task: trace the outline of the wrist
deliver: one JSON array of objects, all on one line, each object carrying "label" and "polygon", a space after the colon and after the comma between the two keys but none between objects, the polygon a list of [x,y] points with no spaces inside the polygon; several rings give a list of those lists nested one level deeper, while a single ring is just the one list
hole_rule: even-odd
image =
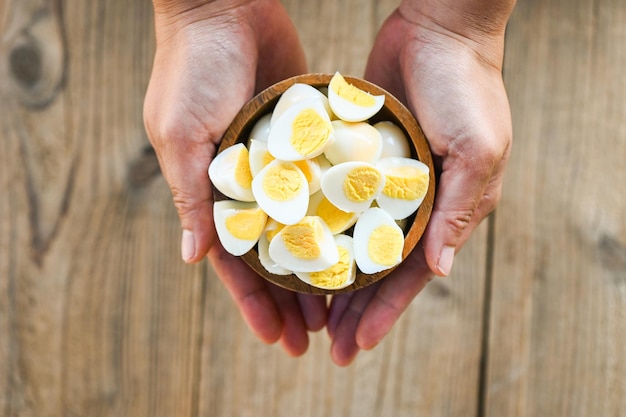
[{"label": "wrist", "polygon": [[235,23],[239,22],[243,11],[259,0],[153,0],[153,4],[155,24],[155,30],[158,44],[160,38],[169,38],[174,33],[197,22],[214,20],[216,22]]},{"label": "wrist", "polygon": [[488,36],[502,36],[511,13],[517,0],[402,0],[399,9],[402,15],[409,20],[422,23],[432,24],[469,38]]},{"label": "wrist", "polygon": [[412,26],[418,35],[413,36],[421,41],[427,43],[434,41],[438,43],[449,43],[463,45],[470,48],[487,63],[497,68],[501,67],[503,57],[505,28],[516,0],[402,0],[398,10],[399,15]]}]

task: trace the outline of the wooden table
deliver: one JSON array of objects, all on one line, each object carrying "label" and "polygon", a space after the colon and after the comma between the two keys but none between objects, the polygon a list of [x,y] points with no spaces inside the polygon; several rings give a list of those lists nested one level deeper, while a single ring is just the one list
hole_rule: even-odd
[{"label": "wooden table", "polygon": [[[547,416],[626,416],[626,61],[626,1],[526,0],[518,3],[508,29],[504,75],[510,97],[514,126],[514,144],[500,208],[481,225],[459,256],[450,278],[434,280],[412,305],[382,344],[372,351],[362,353],[351,367],[339,368],[330,363],[326,333],[313,334],[309,352],[300,359],[289,358],[276,346],[264,346],[252,336],[207,263],[188,267],[179,260],[179,222],[142,124],[142,106],[154,49],[150,1],[94,0],[5,0],[0,5],[0,398],[1,416],[209,416],[213,417],[270,416],[474,416],[478,417]],[[391,0],[284,1],[301,33],[311,70],[361,75],[375,31],[395,5]]]}]

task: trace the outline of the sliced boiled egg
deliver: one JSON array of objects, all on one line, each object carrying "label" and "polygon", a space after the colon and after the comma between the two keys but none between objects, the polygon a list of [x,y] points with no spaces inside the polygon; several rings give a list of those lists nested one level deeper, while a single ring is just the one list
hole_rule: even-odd
[{"label": "sliced boiled egg", "polygon": [[285,225],[278,222],[270,217],[269,216],[265,229],[261,235],[257,247],[260,264],[269,272],[278,275],[290,275],[292,272],[278,265],[269,255],[269,243],[275,236]]},{"label": "sliced boiled egg", "polygon": [[309,201],[309,192],[307,180],[303,172],[292,162],[275,159],[264,167],[254,178],[252,182],[252,192],[258,204],[270,217],[283,224],[294,224],[301,220],[306,213]]},{"label": "sliced boiled egg", "polygon": [[321,189],[328,200],[339,209],[348,212],[360,213],[366,210],[383,189],[385,182],[385,177],[377,167],[369,163],[357,161],[351,161],[332,166],[323,175],[321,181]]},{"label": "sliced boiled egg", "polygon": [[411,153],[409,141],[403,130],[396,124],[390,121],[380,121],[372,126],[380,133],[382,142],[382,152],[380,158],[392,157],[403,157],[407,158],[411,157]]},{"label": "sliced boiled egg", "polygon": [[383,144],[381,136],[378,130],[371,125],[365,122],[347,122],[340,120],[332,121],[334,136],[335,139],[325,149],[324,154],[329,161],[334,165],[344,162],[351,161],[361,161],[374,163],[380,158],[383,148]]},{"label": "sliced boiled egg", "polygon": [[420,161],[410,158],[390,157],[379,160],[377,166],[385,176],[385,185],[381,193],[376,199],[378,206],[386,211],[395,219],[403,219],[408,217],[418,209],[424,199],[429,186],[429,170],[428,166]]},{"label": "sliced boiled egg", "polygon": [[329,117],[320,100],[316,99],[306,99],[296,103],[288,108],[271,126],[268,141],[268,148],[271,154],[277,159],[288,161],[304,160],[318,156],[324,151],[329,142],[333,140],[333,128]]},{"label": "sliced boiled egg", "polygon": [[213,184],[221,193],[230,198],[237,200],[250,202],[255,200],[251,187],[252,177],[249,162],[249,154],[248,150],[242,142],[229,147],[218,154],[209,165],[208,174]]},{"label": "sliced boiled egg", "polygon": [[286,90],[280,97],[274,108],[271,118],[271,124],[273,124],[285,111],[296,103],[308,99],[316,99],[320,101],[330,118],[332,113],[327,96],[313,86],[301,83],[295,83]]},{"label": "sliced boiled egg", "polygon": [[373,274],[393,267],[399,264],[402,259],[402,253],[404,246],[404,236],[401,228],[396,224],[394,220],[387,212],[380,208],[372,207],[360,215],[355,225],[353,236],[355,260],[358,267],[364,274]]},{"label": "sliced boiled egg", "polygon": [[259,141],[266,142],[268,138],[270,129],[270,124],[272,113],[268,113],[263,116],[256,121],[252,128],[250,132],[248,144],[248,149],[250,144],[250,140],[255,140]]},{"label": "sliced boiled egg", "polygon": [[267,165],[275,159],[268,151],[267,142],[260,140],[255,139],[251,139],[249,143],[249,159],[250,171],[253,178]]},{"label": "sliced boiled egg", "polygon": [[322,271],[330,267],[339,261],[338,249],[332,234],[326,225],[318,216],[306,216],[297,223],[283,227],[271,240],[269,244],[269,255],[277,264],[286,269],[296,272],[313,272]]},{"label": "sliced boiled egg", "polygon": [[[250,170],[253,178],[267,165],[275,159],[269,152],[266,142],[259,141],[254,139],[250,141],[249,152],[249,156]],[[322,173],[322,168],[320,165],[321,158],[319,157],[292,162],[302,171],[306,178],[309,186],[309,193],[311,194],[317,192],[320,188],[320,181]]]},{"label": "sliced boiled egg", "polygon": [[337,246],[339,258],[338,262],[323,271],[315,272],[296,272],[296,276],[307,283],[317,288],[338,290],[346,287],[354,283],[356,276],[356,266],[355,262],[352,237],[342,234],[333,237]]},{"label": "sliced boiled egg", "polygon": [[245,202],[229,200],[214,202],[213,213],[215,225],[218,237],[222,245],[227,252],[235,256],[240,256],[246,253],[253,248],[258,241],[262,233],[265,228],[268,217],[266,213],[254,202]]},{"label": "sliced boiled egg", "polygon": [[303,173],[307,181],[309,189],[309,194],[312,194],[318,191],[320,188],[321,177],[322,173],[319,160],[317,158],[305,159],[307,160],[295,161],[293,162]]},{"label": "sliced boiled egg", "polygon": [[385,95],[373,95],[347,82],[343,76],[338,72],[336,72],[329,83],[328,94],[329,103],[332,110],[339,119],[350,122],[365,121],[374,115],[383,107],[385,99]]},{"label": "sliced boiled egg", "polygon": [[336,235],[345,231],[354,225],[358,217],[358,213],[342,211],[334,205],[327,199],[322,191],[320,191],[310,196],[309,207],[306,214],[320,217],[330,229],[332,234]]}]

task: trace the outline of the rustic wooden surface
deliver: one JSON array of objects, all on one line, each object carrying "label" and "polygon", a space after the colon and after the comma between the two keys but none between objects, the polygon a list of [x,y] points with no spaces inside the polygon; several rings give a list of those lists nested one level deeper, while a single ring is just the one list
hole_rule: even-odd
[{"label": "rustic wooden surface", "polygon": [[[362,352],[352,366],[340,369],[329,362],[326,334],[313,334],[309,352],[300,359],[287,358],[277,346],[263,346],[250,333],[207,263],[188,267],[179,260],[179,226],[170,195],[144,133],[141,113],[154,48],[150,1],[1,0],[0,11],[0,416],[306,416],[626,416],[626,166],[626,4],[621,0],[520,0],[509,25],[504,73],[513,112],[515,142],[499,210],[479,228],[460,255],[450,278],[434,280],[412,305],[383,343],[371,352]],[[300,31],[312,71],[360,75],[377,28],[396,3],[392,0],[284,1]]]}]

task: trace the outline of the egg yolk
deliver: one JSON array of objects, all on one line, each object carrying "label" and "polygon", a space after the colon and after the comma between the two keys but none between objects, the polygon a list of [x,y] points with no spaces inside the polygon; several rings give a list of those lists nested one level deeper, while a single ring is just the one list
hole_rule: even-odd
[{"label": "egg yolk", "polygon": [[287,201],[292,199],[299,193],[303,186],[302,176],[295,166],[291,165],[292,164],[281,163],[269,169],[264,178],[263,179],[263,189],[268,196],[273,200],[278,201]]},{"label": "egg yolk", "polygon": [[309,108],[302,111],[294,118],[292,125],[292,134],[290,139],[290,143],[297,152],[304,156],[312,155],[324,146],[330,137],[332,132],[332,126],[325,120],[314,110]]},{"label": "egg yolk", "polygon": [[338,233],[345,229],[345,225],[351,221],[354,215],[353,213],[345,212],[335,206],[327,199],[323,197],[317,209],[316,215],[322,218],[330,229],[333,234]]},{"label": "egg yolk", "polygon": [[312,174],[308,164],[307,160],[302,160],[300,161],[295,161],[294,164],[302,171],[308,183],[312,180]]},{"label": "egg yolk", "polygon": [[286,226],[280,223],[277,223],[277,225],[274,229],[266,231],[266,236],[268,240],[268,242],[272,242],[270,241]]},{"label": "egg yolk", "polygon": [[346,197],[352,201],[357,202],[361,202],[369,200],[373,198],[380,184],[382,178],[379,171],[372,167],[363,166],[363,167],[354,168],[349,172],[344,181],[343,188]]},{"label": "egg yolk", "polygon": [[390,225],[382,225],[373,230],[368,241],[368,253],[371,260],[378,264],[386,266],[393,266],[402,252],[404,243],[404,238],[400,230]]},{"label": "egg yolk", "polygon": [[344,284],[349,277],[350,267],[350,257],[348,249],[340,246],[338,247],[339,257],[339,261],[331,267],[323,271],[310,273],[310,279],[312,284],[318,286],[326,288],[336,288]]},{"label": "egg yolk", "polygon": [[386,181],[382,193],[392,198],[407,200],[415,200],[424,196],[428,188],[428,184],[429,178],[428,174],[421,171],[414,167],[404,166],[406,167],[398,167],[391,170],[386,174]]},{"label": "egg yolk", "polygon": [[235,163],[234,173],[236,182],[242,187],[247,189],[251,189],[252,176],[249,163],[249,154],[248,149],[244,147],[237,155],[237,159]]},{"label": "egg yolk", "polygon": [[264,168],[266,166],[275,159],[271,154],[270,152],[266,151],[263,155],[262,162]]},{"label": "egg yolk", "polygon": [[344,77],[337,73],[331,80],[329,86],[337,95],[350,102],[356,105],[364,107],[369,107],[375,105],[375,100],[371,95],[347,82]]},{"label": "egg yolk", "polygon": [[227,229],[235,238],[243,240],[256,240],[261,234],[265,226],[267,220],[267,216],[262,209],[259,208],[255,209],[247,209],[241,210],[226,218],[225,223]]},{"label": "egg yolk", "polygon": [[281,236],[287,250],[294,256],[300,259],[307,260],[313,260],[318,258],[321,254],[321,249],[319,243],[321,239],[323,232],[321,224],[313,218],[306,217],[298,223],[284,227]]}]

